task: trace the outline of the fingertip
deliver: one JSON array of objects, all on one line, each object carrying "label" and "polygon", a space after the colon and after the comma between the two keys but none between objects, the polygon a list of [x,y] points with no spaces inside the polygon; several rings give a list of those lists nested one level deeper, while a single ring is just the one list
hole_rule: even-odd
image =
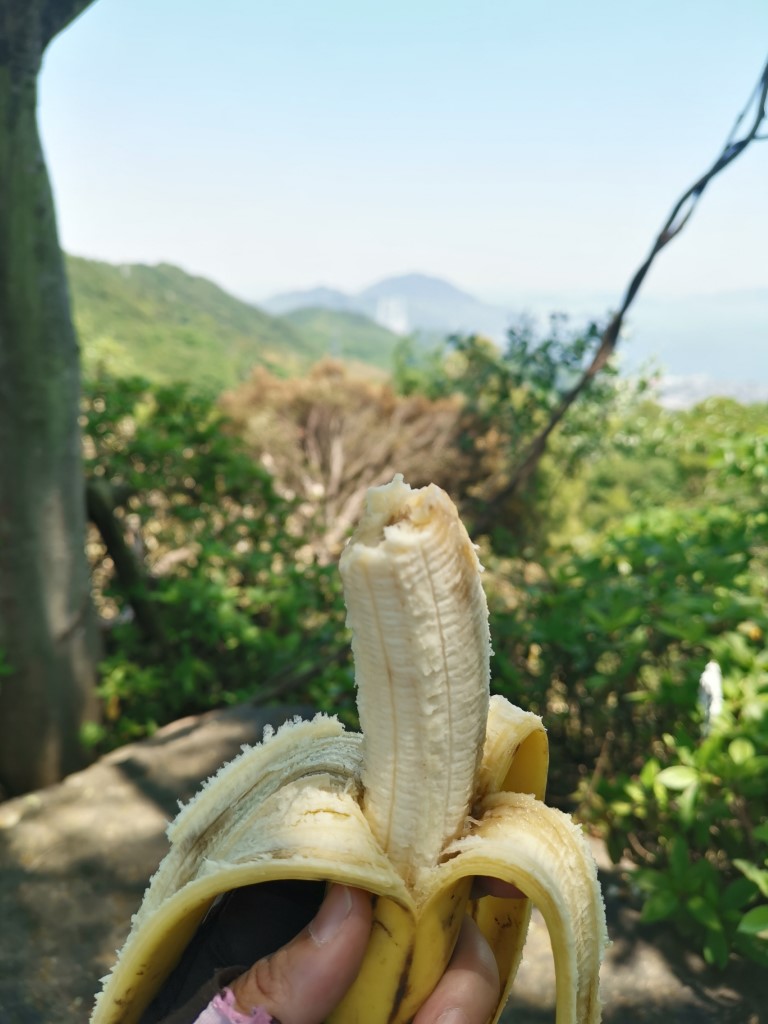
[{"label": "fingertip", "polygon": [[309,934],[317,945],[321,946],[333,940],[351,918],[357,929],[363,923],[370,929],[372,918],[371,894],[362,889],[337,883],[330,885],[318,912],[308,926]]},{"label": "fingertip", "polygon": [[331,885],[316,915],[308,926],[308,930],[315,943],[320,946],[332,941],[346,922],[352,910],[353,900],[350,888],[343,885]]},{"label": "fingertip", "polygon": [[485,1024],[496,1011],[501,993],[498,967],[493,952],[477,924],[468,916],[463,923],[452,958],[442,978],[429,998],[414,1019],[414,1024],[471,1024]]}]

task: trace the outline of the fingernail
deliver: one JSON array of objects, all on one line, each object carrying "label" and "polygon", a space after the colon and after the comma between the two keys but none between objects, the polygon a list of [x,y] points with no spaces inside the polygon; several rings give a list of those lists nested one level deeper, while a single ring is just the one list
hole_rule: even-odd
[{"label": "fingernail", "polygon": [[442,1012],[435,1024],[470,1024],[470,1020],[465,1011],[457,1007],[451,1007]]},{"label": "fingernail", "polygon": [[318,913],[309,926],[309,931],[315,942],[319,945],[325,944],[335,936],[349,916],[352,908],[352,898],[348,887],[341,885],[333,885],[325,899]]}]

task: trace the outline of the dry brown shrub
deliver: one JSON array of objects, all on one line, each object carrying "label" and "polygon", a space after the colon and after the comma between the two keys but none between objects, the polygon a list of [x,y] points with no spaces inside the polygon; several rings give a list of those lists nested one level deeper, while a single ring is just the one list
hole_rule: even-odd
[{"label": "dry brown shrub", "polygon": [[313,554],[323,560],[335,558],[361,512],[367,488],[387,482],[399,471],[413,487],[435,482],[455,494],[458,480],[465,478],[468,469],[457,445],[462,402],[457,396],[434,401],[419,395],[405,397],[396,394],[388,383],[360,375],[342,362],[326,359],[316,365],[306,377],[284,379],[258,368],[249,381],[222,397],[222,407],[257,458],[273,475],[281,494],[298,500],[295,528],[312,539]]}]

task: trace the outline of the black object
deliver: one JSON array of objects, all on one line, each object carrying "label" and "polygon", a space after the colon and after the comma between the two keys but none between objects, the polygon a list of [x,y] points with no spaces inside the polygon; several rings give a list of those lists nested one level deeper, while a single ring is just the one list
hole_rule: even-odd
[{"label": "black object", "polygon": [[293,938],[312,920],[325,895],[325,883],[282,880],[244,887],[227,892],[215,902],[173,971],[142,1017],[139,1024],[157,1024],[186,1003],[223,968],[234,967],[245,969],[261,958],[274,952]]}]

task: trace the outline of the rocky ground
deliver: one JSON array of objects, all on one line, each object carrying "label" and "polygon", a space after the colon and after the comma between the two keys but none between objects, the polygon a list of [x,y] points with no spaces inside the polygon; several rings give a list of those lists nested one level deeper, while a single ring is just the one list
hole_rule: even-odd
[{"label": "rocky ground", "polygon": [[[99,977],[109,969],[149,877],[166,850],[164,830],[179,801],[190,797],[204,778],[237,753],[242,743],[259,741],[265,723],[279,724],[287,715],[282,711],[243,707],[186,719],[165,728],[150,740],[124,747],[59,785],[0,805],[0,1024],[86,1024]],[[663,929],[641,927],[622,872],[611,866],[599,842],[594,843],[606,898],[612,944],[602,973],[606,1024],[768,1024],[768,982],[760,969],[736,963],[724,972],[714,972]],[[552,961],[545,927],[535,916],[512,1001],[504,1017],[505,1024],[544,1024],[554,1021]]]}]

